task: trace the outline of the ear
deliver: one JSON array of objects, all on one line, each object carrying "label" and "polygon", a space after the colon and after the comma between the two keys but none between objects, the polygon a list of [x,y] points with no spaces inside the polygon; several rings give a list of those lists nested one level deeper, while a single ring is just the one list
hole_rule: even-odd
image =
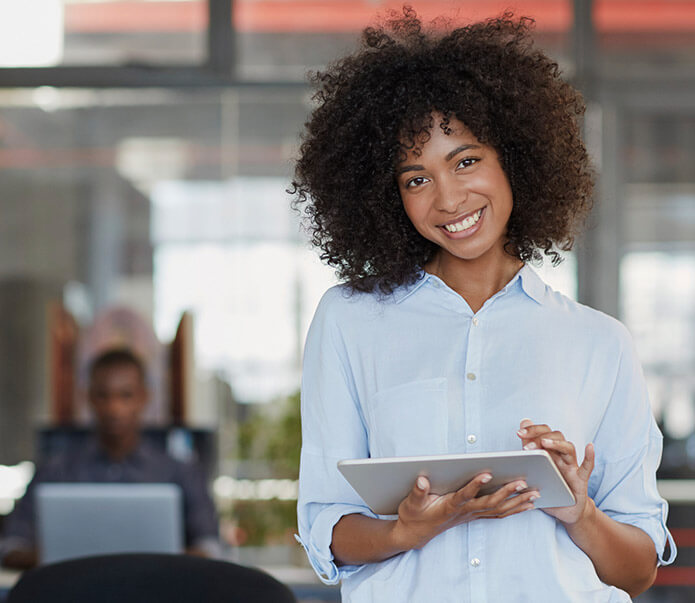
[{"label": "ear", "polygon": [[140,398],[140,407],[141,413],[147,407],[150,402],[152,398],[151,392],[147,385],[143,383],[142,385]]}]

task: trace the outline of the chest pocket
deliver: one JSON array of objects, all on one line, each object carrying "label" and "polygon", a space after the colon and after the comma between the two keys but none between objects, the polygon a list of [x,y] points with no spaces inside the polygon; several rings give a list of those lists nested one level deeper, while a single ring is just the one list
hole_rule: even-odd
[{"label": "chest pocket", "polygon": [[368,412],[369,422],[369,448],[372,457],[442,454],[447,452],[447,378],[437,378],[406,383],[376,393],[369,402]]}]

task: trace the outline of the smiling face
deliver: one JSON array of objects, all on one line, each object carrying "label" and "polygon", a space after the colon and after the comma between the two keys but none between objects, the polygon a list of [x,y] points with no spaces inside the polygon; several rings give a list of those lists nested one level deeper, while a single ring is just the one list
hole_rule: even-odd
[{"label": "smiling face", "polygon": [[447,262],[451,260],[469,262],[481,259],[497,259],[504,264],[511,259],[504,249],[507,225],[513,206],[512,190],[494,149],[480,142],[459,120],[452,118],[448,125],[452,132],[448,135],[440,128],[441,116],[435,114],[429,140],[419,147],[419,154],[409,151],[404,161],[397,166],[397,179],[400,195],[407,215],[419,233],[439,246],[438,260]]}]

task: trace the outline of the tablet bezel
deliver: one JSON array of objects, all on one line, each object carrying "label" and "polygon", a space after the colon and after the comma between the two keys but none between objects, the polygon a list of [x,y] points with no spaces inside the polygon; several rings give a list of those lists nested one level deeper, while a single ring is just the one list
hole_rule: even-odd
[{"label": "tablet bezel", "polygon": [[547,451],[541,450],[522,451],[436,455],[407,457],[390,457],[342,460],[338,462],[338,469],[371,510],[380,515],[396,515],[399,504],[409,493],[419,475],[426,475],[430,481],[432,494],[443,494],[459,489],[480,473],[488,472],[494,477],[481,493],[488,493],[513,480],[524,479],[530,489],[538,489],[540,497],[535,503],[536,508],[571,506],[575,504],[574,496]]}]

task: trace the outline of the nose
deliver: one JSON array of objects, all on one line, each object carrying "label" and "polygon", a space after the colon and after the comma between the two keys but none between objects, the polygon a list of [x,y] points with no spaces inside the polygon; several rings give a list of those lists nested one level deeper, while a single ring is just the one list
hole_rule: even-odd
[{"label": "nose", "polygon": [[126,400],[121,396],[117,394],[111,394],[106,398],[103,406],[105,414],[106,414],[112,417],[117,417],[126,413],[128,404]]},{"label": "nose", "polygon": [[464,183],[454,181],[446,178],[439,180],[437,188],[436,208],[442,212],[456,214],[465,205],[468,199],[468,191]]}]

